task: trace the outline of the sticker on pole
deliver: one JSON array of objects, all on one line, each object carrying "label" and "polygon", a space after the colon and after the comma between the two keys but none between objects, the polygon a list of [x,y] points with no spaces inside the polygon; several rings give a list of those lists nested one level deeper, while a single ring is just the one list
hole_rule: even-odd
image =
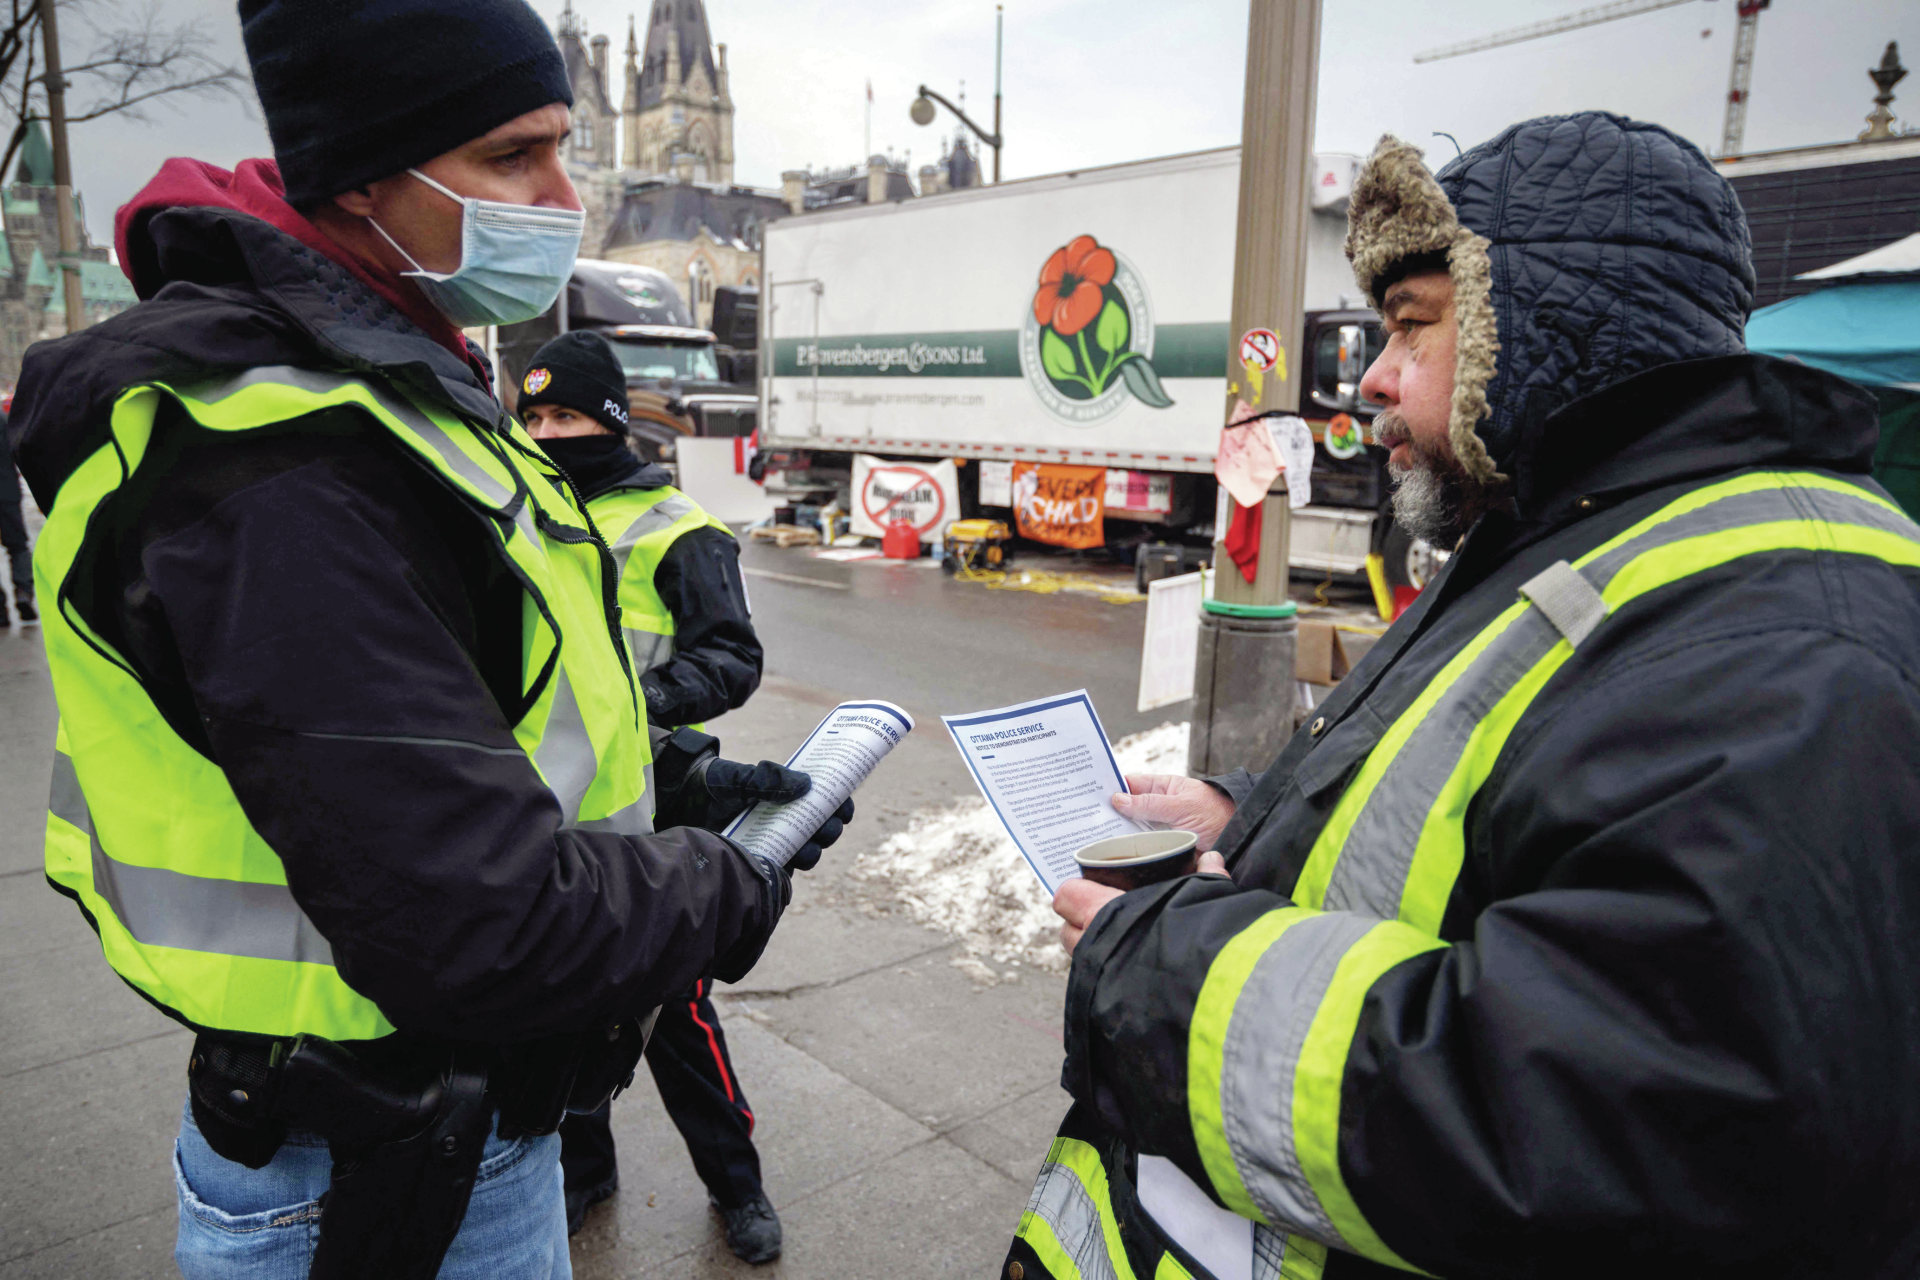
[{"label": "sticker on pole", "polygon": [[1271,329],[1257,328],[1244,333],[1240,343],[1240,358],[1243,363],[1265,372],[1273,369],[1280,356],[1280,342],[1278,337]]},{"label": "sticker on pole", "polygon": [[900,519],[906,519],[924,542],[948,522],[958,518],[957,468],[951,459],[925,463],[888,462],[865,454],[854,456],[852,509],[849,524],[852,533],[873,537],[882,537],[887,526]]}]

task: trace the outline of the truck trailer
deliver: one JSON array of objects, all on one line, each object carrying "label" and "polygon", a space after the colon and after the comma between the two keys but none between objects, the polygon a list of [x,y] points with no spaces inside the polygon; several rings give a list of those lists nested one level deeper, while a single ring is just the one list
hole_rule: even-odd
[{"label": "truck trailer", "polygon": [[[770,492],[784,500],[836,500],[848,508],[854,457],[958,460],[962,514],[1008,518],[1008,474],[1017,462],[1105,467],[1107,539],[1120,546],[1154,540],[1201,542],[1215,535],[1214,456],[1226,414],[1229,358],[1239,344],[1229,325],[1239,183],[1239,148],[1233,147],[979,187],[890,203],[834,208],[778,220],[765,229],[761,280],[760,445]],[[1392,526],[1384,451],[1367,442],[1366,426],[1379,407],[1359,396],[1360,376],[1385,343],[1380,324],[1357,289],[1344,256],[1345,206],[1359,158],[1317,156],[1306,275],[1304,332],[1278,336],[1315,441],[1311,504],[1294,512],[1290,557],[1297,574],[1364,575],[1369,552],[1382,554],[1389,584],[1420,586],[1436,565],[1434,552]]]}]

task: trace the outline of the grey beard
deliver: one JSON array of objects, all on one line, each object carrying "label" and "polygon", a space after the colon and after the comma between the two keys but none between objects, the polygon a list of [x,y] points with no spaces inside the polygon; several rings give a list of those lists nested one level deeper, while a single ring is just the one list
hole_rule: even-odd
[{"label": "grey beard", "polygon": [[1505,482],[1482,483],[1470,477],[1455,459],[1450,448],[1429,449],[1413,439],[1394,409],[1381,413],[1374,421],[1374,442],[1392,444],[1392,439],[1382,441],[1383,433],[1406,440],[1413,460],[1407,468],[1390,467],[1394,487],[1391,496],[1394,521],[1412,536],[1442,550],[1453,550],[1480,516],[1506,503],[1510,486]]},{"label": "grey beard", "polygon": [[1480,512],[1468,510],[1471,505],[1464,490],[1471,483],[1460,473],[1416,465],[1405,469],[1393,469],[1394,486],[1391,497],[1394,521],[1412,536],[1443,550],[1451,550],[1457,543]]}]

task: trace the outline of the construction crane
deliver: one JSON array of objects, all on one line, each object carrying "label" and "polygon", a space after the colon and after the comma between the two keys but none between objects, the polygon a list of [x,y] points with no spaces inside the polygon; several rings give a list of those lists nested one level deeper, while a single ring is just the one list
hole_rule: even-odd
[{"label": "construction crane", "polygon": [[[1553,19],[1543,20],[1471,40],[1427,50],[1414,56],[1414,63],[1430,62],[1508,45],[1691,2],[1687,0],[1617,0]],[[1737,0],[1737,25],[1720,154],[1727,157],[1738,153],[1742,146],[1759,11],[1770,7],[1771,0]]]}]

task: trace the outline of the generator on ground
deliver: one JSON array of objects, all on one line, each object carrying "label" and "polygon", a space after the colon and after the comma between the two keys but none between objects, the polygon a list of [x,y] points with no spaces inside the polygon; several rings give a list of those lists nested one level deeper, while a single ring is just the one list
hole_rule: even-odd
[{"label": "generator on ground", "polygon": [[1013,534],[1008,523],[987,519],[968,519],[949,523],[944,532],[945,553],[942,562],[943,571],[950,574],[1002,569],[1011,563]]}]

